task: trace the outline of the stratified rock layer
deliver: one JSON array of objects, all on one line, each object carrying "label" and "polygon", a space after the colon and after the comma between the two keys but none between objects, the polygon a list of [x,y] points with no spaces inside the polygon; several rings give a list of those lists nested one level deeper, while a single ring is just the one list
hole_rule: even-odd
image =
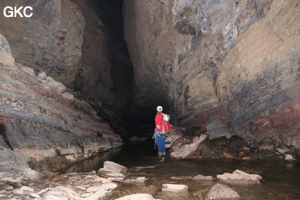
[{"label": "stratified rock layer", "polygon": [[149,1],[127,0],[124,7],[125,36],[134,67],[138,93],[139,104],[144,105],[162,104],[169,105],[173,111],[172,115],[175,122],[188,128],[207,127],[207,134],[212,138],[223,136],[240,135],[248,141],[261,141],[268,138],[272,141],[296,148],[300,148],[300,83],[299,79],[300,63],[300,35],[299,31],[300,15],[300,9],[298,0],[276,1],[248,1],[244,0],[238,1],[228,0],[211,2],[202,0],[198,1],[181,0],[167,1]]},{"label": "stratified rock layer", "polygon": [[0,51],[3,56],[0,61],[0,136],[0,162],[1,170],[17,168],[22,168],[29,163],[32,167],[47,170],[56,170],[66,166],[73,162],[87,158],[98,152],[104,151],[122,145],[122,141],[119,136],[114,133],[108,124],[100,118],[96,116],[96,112],[86,103],[77,99],[70,93],[69,93],[64,85],[55,81],[44,72],[27,67],[19,63],[15,63],[10,51],[8,43],[4,37],[0,34]]},{"label": "stratified rock layer", "polygon": [[34,68],[39,69],[44,71],[52,77],[66,85],[70,85],[74,79],[76,71],[76,67],[79,63],[82,55],[81,48],[83,41],[84,34],[85,20],[77,6],[68,0],[42,1],[26,1],[18,0],[14,1],[6,0],[2,0],[0,6],[2,11],[5,6],[19,6],[31,6],[33,15],[29,18],[25,17],[14,17],[8,18],[1,14],[0,17],[1,24],[0,31],[7,39],[10,43],[14,57],[19,62]]}]

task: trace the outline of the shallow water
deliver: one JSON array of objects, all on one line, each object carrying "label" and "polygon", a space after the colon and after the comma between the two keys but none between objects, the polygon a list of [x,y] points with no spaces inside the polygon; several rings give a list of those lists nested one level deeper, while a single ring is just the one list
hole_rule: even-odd
[{"label": "shallow water", "polygon": [[[102,167],[105,160],[110,160],[128,167],[128,174],[133,177],[144,176],[149,179],[145,184],[140,186],[140,189],[133,185],[121,184],[119,188],[125,194],[129,194],[133,192],[147,192],[147,188],[151,193],[151,188],[156,188],[156,192],[153,196],[156,198],[167,199],[204,199],[206,194],[209,190],[217,181],[207,182],[203,182],[184,179],[186,177],[192,177],[198,175],[212,176],[216,178],[217,174],[230,173],[237,169],[250,173],[258,174],[262,176],[261,185],[238,186],[234,185],[229,185],[229,187],[235,190],[241,197],[241,199],[257,200],[268,199],[281,200],[300,199],[300,163],[287,163],[283,161],[247,161],[225,160],[174,160],[167,157],[164,162],[160,162],[156,155],[156,151],[153,148],[153,143],[143,143],[145,144],[125,146],[121,149],[102,154],[84,162],[76,164],[65,172],[78,171],[85,171],[97,170]],[[157,188],[161,188],[163,183],[170,183],[185,184],[189,186],[189,190],[188,194],[178,194],[170,196],[164,192],[157,192]],[[139,167],[145,167],[141,171]],[[171,177],[177,177],[176,181]]]}]

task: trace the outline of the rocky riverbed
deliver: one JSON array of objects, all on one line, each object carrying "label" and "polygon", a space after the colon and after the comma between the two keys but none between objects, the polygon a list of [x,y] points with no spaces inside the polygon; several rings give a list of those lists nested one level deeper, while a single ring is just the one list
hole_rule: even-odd
[{"label": "rocky riverbed", "polygon": [[[160,166],[139,166],[129,169],[126,167],[110,161],[105,161],[102,168],[97,171],[93,171],[84,173],[76,172],[64,174],[60,174],[46,171],[38,172],[28,168],[23,171],[6,172],[0,173],[0,199],[24,199],[47,200],[96,200],[101,199],[105,200],[116,199],[173,199],[199,199],[224,198],[239,199],[240,195],[229,186],[231,185],[240,185],[243,187],[254,184],[260,184],[261,176],[256,174],[249,174],[243,171],[237,170],[232,173],[227,173],[221,174],[216,177],[199,175],[193,176],[174,176],[159,184],[162,181],[150,175],[152,170]],[[189,185],[198,185],[201,189],[196,192],[190,190]]]}]

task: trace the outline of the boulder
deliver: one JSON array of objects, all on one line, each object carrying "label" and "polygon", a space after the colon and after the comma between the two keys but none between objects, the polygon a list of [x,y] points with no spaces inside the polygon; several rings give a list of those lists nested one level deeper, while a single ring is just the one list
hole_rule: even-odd
[{"label": "boulder", "polygon": [[32,180],[39,180],[41,177],[40,173],[36,171],[29,168],[27,168],[23,170],[23,175],[28,178]]},{"label": "boulder", "polygon": [[259,175],[255,174],[249,174],[244,172],[240,170],[236,170],[232,173],[225,173],[221,175],[217,175],[217,179],[224,182],[228,183],[237,184],[260,184],[260,180],[263,178]]},{"label": "boulder", "polygon": [[288,154],[287,156],[286,154],[285,161],[290,162],[296,161],[295,160],[295,159],[292,155]]},{"label": "boulder", "polygon": [[275,148],[274,150],[274,145],[272,143],[266,142],[265,143],[261,143],[258,148],[260,151],[269,152],[274,152]]},{"label": "boulder", "polygon": [[200,144],[207,139],[208,135],[204,134],[203,134],[198,137],[199,136],[195,136],[192,140],[192,141],[185,143],[187,144],[182,144],[181,141],[178,143],[174,144],[174,145],[172,149],[173,150],[170,155],[172,158],[183,159],[188,158],[192,155],[195,154],[198,149]]},{"label": "boulder", "polygon": [[112,172],[126,173],[127,171],[127,167],[121,165],[117,163],[110,161],[105,161],[103,165],[103,168],[100,169],[100,173],[101,171]]},{"label": "boulder", "polygon": [[218,183],[213,186],[212,187],[207,194],[205,199],[207,200],[214,199],[229,199],[238,198],[240,197],[238,193],[232,189],[222,184]]}]

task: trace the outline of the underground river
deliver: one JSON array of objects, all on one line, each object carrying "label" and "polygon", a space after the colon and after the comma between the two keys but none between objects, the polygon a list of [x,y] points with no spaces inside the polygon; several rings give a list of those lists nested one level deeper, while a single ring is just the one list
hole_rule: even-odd
[{"label": "underground river", "polygon": [[190,178],[200,174],[206,176],[211,176],[215,179],[218,174],[231,173],[237,169],[254,174],[258,174],[262,176],[261,185],[229,185],[229,187],[236,191],[241,197],[241,199],[276,199],[281,200],[296,199],[300,199],[300,163],[288,163],[284,161],[248,161],[226,160],[174,160],[167,157],[164,162],[160,162],[153,147],[153,141],[151,140],[145,143],[125,145],[120,149],[116,149],[112,151],[100,154],[90,159],[75,165],[64,171],[64,173],[75,172],[88,172],[102,168],[104,160],[110,160],[125,166],[128,168],[127,176],[132,177],[145,177],[149,179],[144,183],[138,184],[140,186],[123,183],[118,187],[113,196],[107,198],[112,199],[129,194],[138,193],[150,193],[155,188],[161,188],[161,185],[167,183],[184,184],[189,186],[189,193],[176,193],[156,192],[153,196],[154,198],[167,199],[204,199],[205,195],[214,184],[218,182],[217,180],[207,182],[190,180]]}]

